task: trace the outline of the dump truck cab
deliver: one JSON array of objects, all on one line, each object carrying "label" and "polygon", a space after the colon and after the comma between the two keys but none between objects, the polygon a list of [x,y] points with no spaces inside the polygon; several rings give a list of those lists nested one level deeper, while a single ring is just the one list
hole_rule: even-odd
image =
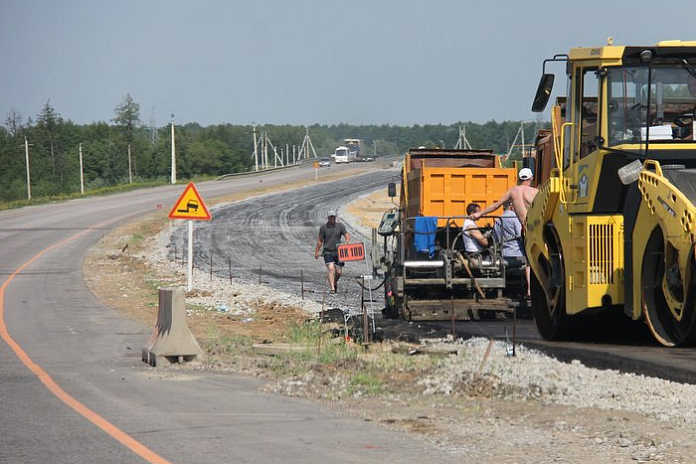
[{"label": "dump truck cab", "polygon": [[532,270],[532,298],[537,326],[544,337],[554,339],[571,335],[577,321],[568,316],[587,315],[618,308],[635,320],[644,318],[656,339],[666,345],[680,345],[693,340],[696,331],[693,284],[696,277],[693,246],[696,229],[696,150],[694,113],[696,106],[696,42],[669,41],[646,47],[609,45],[602,47],[573,49],[544,62],[544,71],[533,105],[534,112],[543,110],[551,94],[554,76],[545,72],[549,62],[566,62],[566,95],[559,98],[551,113],[552,131],[540,134],[537,140],[536,176],[540,191],[528,213],[526,247]]}]

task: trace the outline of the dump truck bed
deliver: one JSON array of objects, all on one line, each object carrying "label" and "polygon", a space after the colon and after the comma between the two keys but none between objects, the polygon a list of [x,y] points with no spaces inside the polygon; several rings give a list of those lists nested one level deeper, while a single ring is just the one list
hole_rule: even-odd
[{"label": "dump truck bed", "polygon": [[[466,206],[470,203],[476,203],[484,207],[498,200],[508,189],[516,184],[516,168],[501,168],[498,157],[489,150],[421,150],[410,150],[406,157],[404,165],[405,183],[402,193],[402,204],[408,217],[425,216],[434,216],[442,218],[466,215]],[[444,226],[446,219],[440,219],[437,226]]]}]

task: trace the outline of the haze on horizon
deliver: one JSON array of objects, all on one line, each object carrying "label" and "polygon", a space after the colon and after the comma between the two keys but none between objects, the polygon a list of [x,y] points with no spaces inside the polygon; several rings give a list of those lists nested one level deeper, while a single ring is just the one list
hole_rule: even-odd
[{"label": "haze on horizon", "polygon": [[[11,108],[33,119],[48,101],[63,118],[81,124],[102,121],[111,122],[116,107],[127,93],[141,106],[141,121],[165,125],[175,113],[177,123],[224,124],[379,124],[404,125],[537,119],[530,109],[544,60],[575,46],[602,46],[612,36],[616,45],[647,45],[670,39],[695,40],[690,14],[668,15],[653,2],[634,0],[568,2],[499,0],[494,2],[365,0],[347,2],[307,0],[252,2],[238,0],[119,2],[77,0],[62,2],[41,0],[5,1],[0,4],[0,58],[3,64],[3,84],[0,88],[0,116],[3,122]],[[563,79],[558,79],[556,91],[564,91]],[[562,74],[562,64],[554,70]]]}]

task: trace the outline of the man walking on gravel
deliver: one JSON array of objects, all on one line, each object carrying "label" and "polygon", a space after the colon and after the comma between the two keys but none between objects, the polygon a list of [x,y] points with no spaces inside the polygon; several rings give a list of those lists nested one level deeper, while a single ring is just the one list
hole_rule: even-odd
[{"label": "man walking on gravel", "polygon": [[337,248],[341,240],[341,236],[345,237],[346,243],[350,243],[350,235],[343,224],[336,222],[336,212],[331,209],[328,213],[328,221],[320,227],[317,244],[315,250],[315,259],[318,259],[321,250],[327,269],[327,277],[329,284],[331,293],[337,293],[337,283],[341,276],[344,263],[339,260]]}]

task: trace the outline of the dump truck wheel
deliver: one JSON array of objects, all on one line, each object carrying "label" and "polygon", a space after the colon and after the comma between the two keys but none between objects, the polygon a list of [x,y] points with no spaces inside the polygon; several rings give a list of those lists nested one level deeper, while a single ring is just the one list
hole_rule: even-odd
[{"label": "dump truck wheel", "polygon": [[390,304],[388,300],[385,303],[385,308],[383,311],[383,315],[385,318],[396,319],[400,318],[403,306],[403,302],[401,298],[395,297],[393,304],[394,305]]},{"label": "dump truck wheel", "polygon": [[691,258],[691,267],[688,285],[683,285],[682,288],[686,289],[686,295],[682,295],[682,301],[678,307],[671,308],[665,295],[665,245],[662,230],[658,227],[653,232],[647,244],[643,258],[641,282],[641,301],[643,314],[646,322],[652,334],[657,341],[666,346],[693,345],[696,340],[696,283],[694,279],[696,271],[696,264],[693,257],[693,251],[689,251]]},{"label": "dump truck wheel", "polygon": [[395,293],[395,289],[396,287],[394,277],[390,277],[385,281],[384,290],[385,307],[383,310],[383,316],[387,318],[396,319],[400,318],[401,307],[403,304],[403,299],[398,297]]},{"label": "dump truck wheel", "polygon": [[532,309],[536,325],[542,337],[548,340],[557,340],[565,338],[567,333],[566,324],[567,317],[565,313],[565,280],[563,256],[555,230],[552,226],[548,226],[545,231],[545,240],[550,251],[551,261],[547,261],[541,256],[540,266],[541,272],[539,276],[532,270],[530,277],[530,286]]},{"label": "dump truck wheel", "polygon": [[399,312],[399,316],[402,320],[411,322],[412,315],[411,311],[408,307],[405,301],[405,299],[401,299],[397,298],[397,301],[396,306]]}]

